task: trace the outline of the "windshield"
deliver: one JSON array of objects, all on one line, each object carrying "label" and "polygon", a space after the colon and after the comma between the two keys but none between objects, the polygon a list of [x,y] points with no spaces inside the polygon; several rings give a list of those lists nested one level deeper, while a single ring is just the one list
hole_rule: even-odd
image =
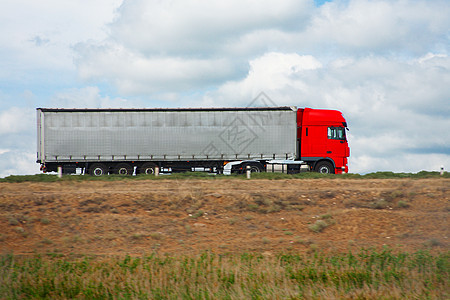
[{"label": "windshield", "polygon": [[331,139],[342,140],[346,140],[345,129],[342,127],[328,127],[328,138]]}]

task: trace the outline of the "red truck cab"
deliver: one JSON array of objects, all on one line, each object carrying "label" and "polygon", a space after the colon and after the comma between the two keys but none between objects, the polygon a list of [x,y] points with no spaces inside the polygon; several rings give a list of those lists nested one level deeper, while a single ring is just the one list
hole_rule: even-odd
[{"label": "red truck cab", "polygon": [[316,109],[305,108],[297,110],[297,128],[298,152],[299,156],[297,159],[307,162],[313,170],[322,173],[334,173],[339,174],[343,172],[348,172],[348,159],[350,152],[346,136],[347,123],[341,112],[336,110]]}]

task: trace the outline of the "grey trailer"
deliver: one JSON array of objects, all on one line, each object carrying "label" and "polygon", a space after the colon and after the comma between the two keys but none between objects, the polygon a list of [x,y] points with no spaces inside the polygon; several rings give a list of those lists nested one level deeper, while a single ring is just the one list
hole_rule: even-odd
[{"label": "grey trailer", "polygon": [[157,166],[163,172],[192,171],[200,170],[221,173],[227,163],[233,162],[234,171],[239,171],[249,165],[256,171],[263,171],[268,160],[295,160],[297,156],[297,138],[296,107],[263,107],[261,108],[221,108],[157,109],[65,109],[37,108],[37,162],[41,164],[41,170],[48,172],[56,171],[61,166],[63,173],[74,173],[78,168],[87,173],[99,176],[109,173],[126,174],[154,173]]}]

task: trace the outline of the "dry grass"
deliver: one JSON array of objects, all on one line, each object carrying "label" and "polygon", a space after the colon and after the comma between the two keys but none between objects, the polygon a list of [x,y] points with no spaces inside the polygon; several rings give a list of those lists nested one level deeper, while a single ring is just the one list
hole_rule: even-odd
[{"label": "dry grass", "polygon": [[276,299],[298,298],[305,299],[378,299],[382,298],[397,299],[446,299],[450,296],[448,292],[449,278],[449,252],[435,255],[422,251],[411,253],[400,252],[396,253],[386,248],[380,251],[372,250],[363,250],[358,253],[324,254],[318,252],[308,255],[288,254],[270,255],[250,254],[246,253],[240,254],[218,255],[211,252],[188,256],[175,256],[146,255],[138,257],[125,256],[119,257],[61,257],[57,255],[26,257],[7,255],[0,256],[0,299],[32,298],[123,299]]},{"label": "dry grass", "polygon": [[[429,245],[434,252],[448,249],[447,229],[444,225],[448,217],[448,179],[401,179],[365,180],[341,179],[237,180],[160,180],[84,181],[0,183],[0,220],[1,234],[0,253],[12,253],[23,254],[44,253],[58,249],[63,253],[126,254],[138,255],[158,245],[159,253],[193,253],[207,249],[222,252],[230,251],[281,252],[289,250],[307,252],[314,248],[336,251],[356,250],[365,247],[387,245],[408,251],[415,251]],[[321,230],[308,229],[317,221],[328,226]],[[381,199],[388,204],[377,209],[372,205]],[[425,242],[434,239],[440,242]],[[300,243],[296,237],[302,237]]]}]

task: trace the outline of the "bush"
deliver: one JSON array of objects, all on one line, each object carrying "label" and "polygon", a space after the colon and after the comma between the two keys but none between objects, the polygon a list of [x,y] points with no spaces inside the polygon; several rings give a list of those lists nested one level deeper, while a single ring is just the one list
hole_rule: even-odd
[{"label": "bush", "polygon": [[327,227],[329,226],[327,222],[323,220],[317,220],[315,223],[307,227],[312,231],[318,233],[322,231]]},{"label": "bush", "polygon": [[407,208],[411,205],[405,201],[401,200],[399,202],[398,200],[397,206],[400,208]]}]

